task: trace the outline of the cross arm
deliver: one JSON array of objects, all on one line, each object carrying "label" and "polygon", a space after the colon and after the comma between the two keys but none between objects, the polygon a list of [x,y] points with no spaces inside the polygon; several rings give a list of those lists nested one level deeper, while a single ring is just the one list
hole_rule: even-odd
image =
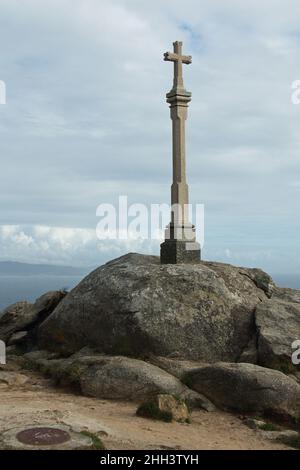
[{"label": "cross arm", "polygon": [[175,53],[167,52],[164,55],[164,60],[166,61],[177,62],[180,60],[185,64],[191,64],[192,62],[192,56],[180,55]]}]

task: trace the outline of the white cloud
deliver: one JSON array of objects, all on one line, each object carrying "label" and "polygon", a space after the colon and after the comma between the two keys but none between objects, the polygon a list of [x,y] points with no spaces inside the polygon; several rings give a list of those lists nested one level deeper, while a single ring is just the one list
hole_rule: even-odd
[{"label": "white cloud", "polygon": [[11,260],[25,262],[36,262],[60,265],[87,266],[95,266],[103,263],[109,260],[112,256],[116,257],[131,251],[137,251],[147,253],[154,253],[158,248],[158,242],[153,241],[128,239],[126,240],[97,240],[96,230],[42,226],[27,226],[5,225],[0,227],[0,260]]}]

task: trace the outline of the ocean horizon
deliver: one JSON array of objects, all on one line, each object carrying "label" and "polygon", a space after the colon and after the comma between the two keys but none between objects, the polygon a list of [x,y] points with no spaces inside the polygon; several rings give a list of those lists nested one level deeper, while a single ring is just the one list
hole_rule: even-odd
[{"label": "ocean horizon", "polygon": [[300,290],[300,274],[273,274],[271,275],[275,283],[280,287],[295,289],[296,289]]},{"label": "ocean horizon", "polygon": [[80,282],[84,276],[76,275],[78,276],[58,275],[13,275],[9,276],[0,276],[0,311],[13,303],[25,300],[30,302],[34,302],[39,297],[48,291],[65,289],[70,290]]}]

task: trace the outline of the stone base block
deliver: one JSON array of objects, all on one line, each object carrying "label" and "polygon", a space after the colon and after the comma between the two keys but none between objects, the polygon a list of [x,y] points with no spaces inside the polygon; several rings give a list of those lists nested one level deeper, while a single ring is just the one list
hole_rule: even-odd
[{"label": "stone base block", "polygon": [[200,244],[196,242],[189,242],[180,240],[167,240],[161,244],[161,249],[160,256],[161,264],[174,264],[193,263],[198,263],[201,259],[201,251]]}]

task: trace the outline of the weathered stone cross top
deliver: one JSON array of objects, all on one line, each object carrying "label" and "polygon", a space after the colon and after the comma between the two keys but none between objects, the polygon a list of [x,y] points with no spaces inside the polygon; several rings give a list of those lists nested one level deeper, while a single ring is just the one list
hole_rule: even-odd
[{"label": "weathered stone cross top", "polygon": [[183,73],[182,64],[192,64],[192,57],[190,56],[182,55],[182,42],[177,41],[173,43],[174,49],[174,53],[168,52],[164,53],[164,61],[170,61],[174,62],[174,75],[173,90],[184,89],[183,78]]},{"label": "weathered stone cross top", "polygon": [[174,62],[174,76],[173,87],[166,97],[171,109],[173,144],[173,180],[171,190],[171,202],[172,208],[171,217],[171,221],[166,230],[165,242],[161,244],[161,263],[166,264],[170,263],[173,264],[189,262],[197,262],[200,258],[200,246],[196,241],[194,226],[189,222],[188,205],[189,201],[188,194],[188,187],[186,177],[185,125],[187,117],[187,112],[188,104],[191,100],[191,93],[185,90],[183,80],[183,69],[182,64],[191,64],[192,60],[191,56],[182,55],[182,42],[177,41],[173,43],[174,47],[174,53],[166,52],[164,55],[164,60]]}]

